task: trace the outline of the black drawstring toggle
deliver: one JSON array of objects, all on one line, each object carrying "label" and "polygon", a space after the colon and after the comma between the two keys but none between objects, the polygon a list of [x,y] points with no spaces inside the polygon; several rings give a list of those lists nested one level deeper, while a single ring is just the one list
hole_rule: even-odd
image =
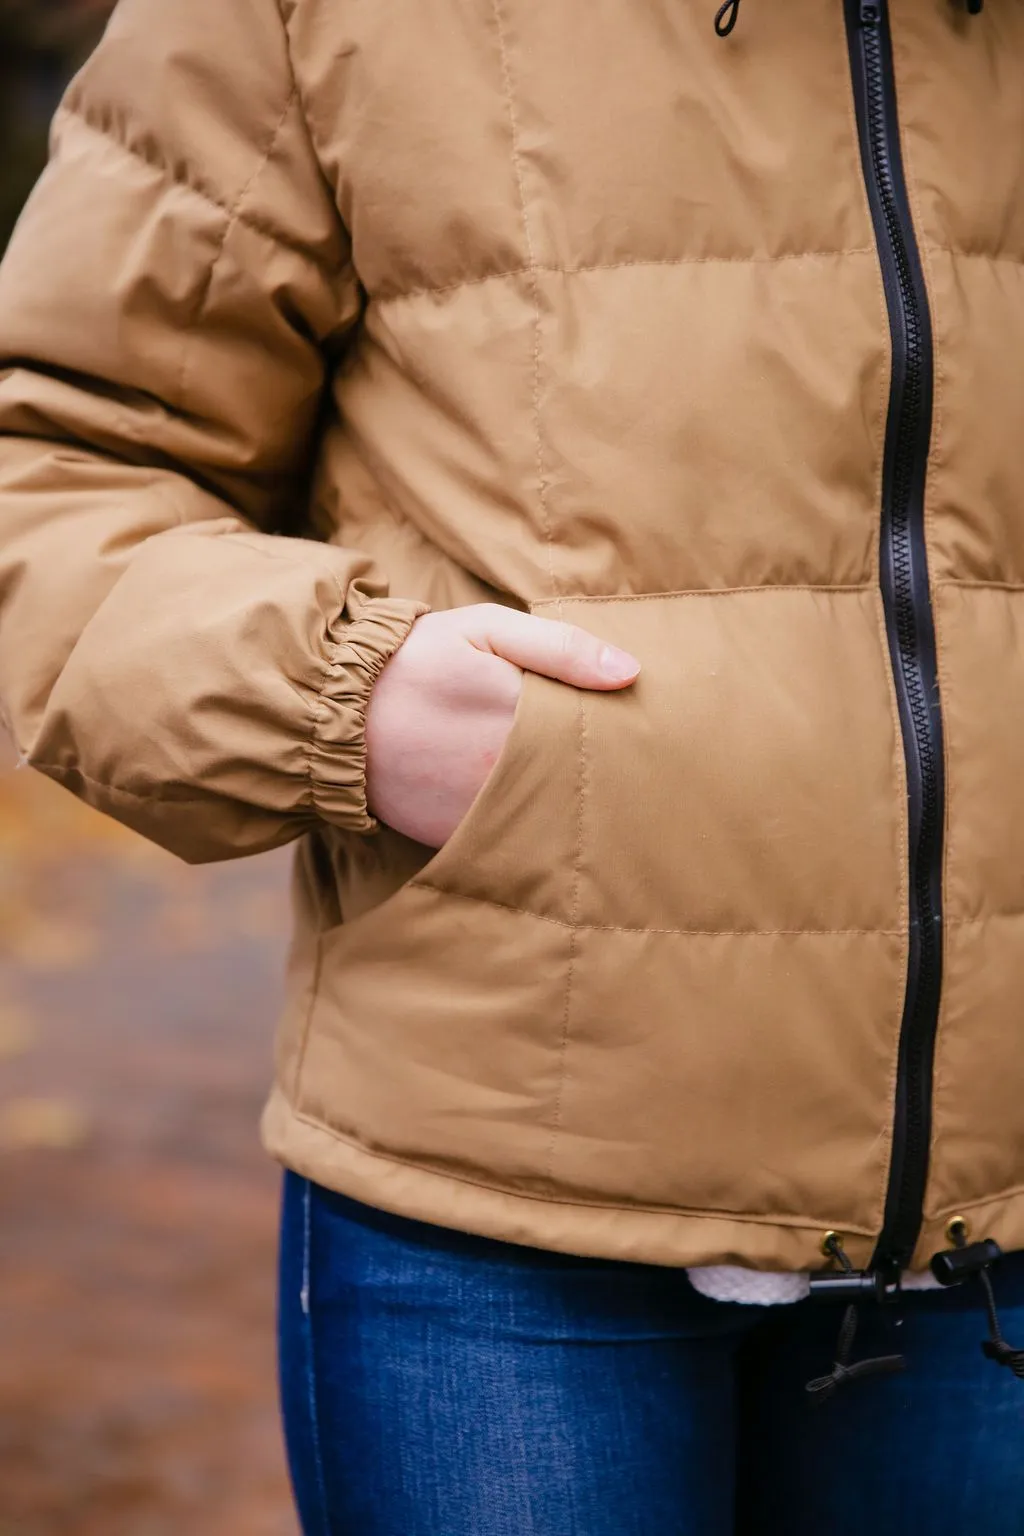
[{"label": "black drawstring toggle", "polygon": [[1000,1246],[991,1238],[968,1244],[966,1222],[961,1218],[953,1218],[946,1230],[955,1247],[936,1254],[931,1261],[932,1273],[942,1286],[959,1284],[975,1276],[982,1287],[990,1337],[980,1346],[986,1358],[1007,1367],[1020,1379],[1024,1380],[1024,1351],[1010,1346],[1003,1337],[997,1311],[990,1271],[1002,1256]]},{"label": "black drawstring toggle", "polygon": [[[740,0],[724,0],[716,14],[714,24],[716,34],[721,38],[727,37],[733,30],[737,22],[740,6]],[[977,0],[972,0],[973,4]]]},{"label": "black drawstring toggle", "polygon": [[943,1287],[950,1287],[978,1275],[1001,1258],[1001,1250],[996,1242],[990,1239],[968,1244],[963,1223],[950,1224],[949,1235],[956,1244],[954,1248],[936,1253],[931,1261],[931,1269],[934,1277]]},{"label": "black drawstring toggle", "polygon": [[894,1374],[905,1370],[905,1358],[899,1354],[873,1357],[850,1362],[857,1329],[859,1300],[865,1297],[888,1301],[898,1294],[898,1287],[887,1286],[877,1274],[855,1271],[837,1233],[829,1232],[822,1247],[840,1266],[840,1272],[812,1278],[811,1291],[813,1296],[833,1297],[841,1293],[844,1298],[853,1297],[845,1309],[840,1326],[832,1370],[826,1375],[813,1379],[806,1384],[806,1390],[813,1402],[820,1404],[827,1402],[841,1386],[853,1381],[876,1375]]}]

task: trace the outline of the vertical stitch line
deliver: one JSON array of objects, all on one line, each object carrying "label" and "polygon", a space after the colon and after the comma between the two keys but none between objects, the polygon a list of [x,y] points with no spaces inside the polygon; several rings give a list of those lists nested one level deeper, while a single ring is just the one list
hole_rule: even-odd
[{"label": "vertical stitch line", "polygon": [[572,997],[577,957],[579,928],[578,923],[582,873],[587,777],[587,744],[586,693],[580,689],[578,703],[578,728],[577,811],[570,913],[570,932],[565,996],[557,1058],[555,1099],[544,1176],[550,1182],[553,1178],[554,1156],[561,1127],[565,1092],[568,1076],[568,1051],[570,1035]]},{"label": "vertical stitch line", "polygon": [[561,618],[561,595],[554,567],[553,544],[547,493],[548,487],[544,457],[544,441],[541,400],[542,364],[542,315],[538,266],[529,213],[522,162],[519,129],[505,27],[503,0],[491,0],[500,54],[504,91],[509,122],[512,166],[516,184],[528,260],[526,272],[534,312],[532,374],[532,411],[534,427],[538,501],[540,507],[550,585]]},{"label": "vertical stitch line", "polygon": [[303,1203],[303,1263],[300,1301],[304,1319],[303,1328],[306,1346],[307,1381],[311,1444],[324,1536],[330,1536],[330,1525],[320,1439],[316,1388],[312,1321],[310,1297],[311,1251],[311,1208],[312,1184],[307,1178],[304,1182]]},{"label": "vertical stitch line", "polygon": [[319,999],[323,962],[325,929],[318,913],[318,931],[316,936],[310,980],[308,1001],[304,1010],[296,1052],[296,1057],[292,1079],[291,1096],[292,1105],[297,1108],[301,1107],[301,1096],[306,1057],[311,1037],[314,1017]]}]

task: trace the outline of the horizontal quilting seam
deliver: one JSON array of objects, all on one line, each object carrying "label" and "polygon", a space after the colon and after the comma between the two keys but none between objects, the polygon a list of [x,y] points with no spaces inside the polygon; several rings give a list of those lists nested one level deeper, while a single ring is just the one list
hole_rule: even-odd
[{"label": "horizontal quilting seam", "polygon": [[[59,116],[69,117],[100,137],[109,145],[163,175],[170,185],[192,194],[236,224],[240,224],[265,239],[313,264],[318,263],[315,255],[284,232],[264,222],[250,211],[236,208],[232,203],[220,197],[209,187],[201,182],[189,179],[181,174],[182,168],[172,167],[150,154],[140,145],[132,142],[115,132],[112,121],[90,111],[84,102],[70,98],[59,109]],[[330,266],[326,259],[321,265]]]},{"label": "horizontal quilting seam", "polygon": [[[818,1233],[828,1224],[824,1218],[800,1218],[789,1215],[753,1214],[714,1207],[661,1206],[568,1198],[557,1194],[517,1188],[497,1182],[485,1183],[454,1172],[448,1168],[437,1168],[428,1163],[372,1147],[351,1132],[347,1132],[289,1103],[288,1110],[297,1120],[315,1130],[352,1147],[367,1157],[418,1171],[439,1179],[542,1204],[673,1218],[730,1220],[753,1225],[772,1225]],[[875,1236],[872,1231],[846,1223],[843,1231],[856,1236]]]},{"label": "horizontal quilting seam", "polygon": [[972,1212],[978,1210],[986,1210],[997,1203],[1024,1195],[1024,1184],[1018,1183],[995,1193],[950,1203],[928,1218],[929,1222],[939,1223],[949,1216],[963,1211]]},{"label": "horizontal quilting seam", "polygon": [[947,928],[966,927],[978,927],[990,922],[1001,921],[1019,921],[1024,920],[1024,911],[997,911],[976,917],[952,917],[947,914],[944,918],[944,923]]},{"label": "horizontal quilting seam", "polygon": [[638,935],[651,934],[692,937],[757,937],[780,936],[806,937],[837,936],[905,937],[905,929],[864,928],[860,927],[834,928],[703,929],[691,928],[669,928],[592,923],[584,921],[573,922],[509,903],[443,888],[421,878],[412,878],[407,887],[429,890],[437,894],[529,917],[568,930],[595,932],[613,932]]},{"label": "horizontal quilting seam", "polygon": [[922,248],[929,254],[937,254],[948,255],[958,259],[982,261],[994,264],[1003,264],[1018,267],[1024,267],[1024,256],[1002,255],[984,251],[968,251],[947,245],[926,243]]},{"label": "horizontal quilting seam", "polygon": [[559,599],[541,598],[531,600],[531,607],[535,608],[563,603],[614,603],[668,600],[679,598],[708,597],[731,595],[749,595],[773,592],[814,592],[848,594],[877,593],[877,585],[872,583],[836,584],[808,583],[761,583],[751,586],[680,589],[639,593],[597,594],[564,592]]},{"label": "horizontal quilting seam", "polygon": [[933,581],[932,586],[937,590],[943,588],[977,590],[990,590],[998,592],[1024,593],[1024,583],[998,580],[944,578],[940,578]]},{"label": "horizontal quilting seam", "polygon": [[876,256],[875,247],[852,247],[835,249],[780,253],[776,255],[714,256],[630,259],[614,262],[583,264],[573,267],[548,264],[524,265],[447,284],[425,285],[393,292],[370,295],[375,304],[393,303],[410,298],[445,294],[490,283],[542,275],[571,276],[636,268],[680,267],[704,265],[774,265],[805,260],[830,260],[850,256]]}]

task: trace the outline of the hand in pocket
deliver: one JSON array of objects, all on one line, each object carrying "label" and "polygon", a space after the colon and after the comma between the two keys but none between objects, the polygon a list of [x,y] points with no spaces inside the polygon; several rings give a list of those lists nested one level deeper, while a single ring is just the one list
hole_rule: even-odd
[{"label": "hand in pocket", "polygon": [[500,755],[512,724],[525,670],[532,671],[580,688],[608,691],[624,688],[635,680],[641,664],[630,655],[606,644],[579,627],[493,604],[480,604],[421,617],[381,674],[372,690],[367,717],[367,789],[370,811],[391,827],[428,847],[441,847],[461,822]]}]

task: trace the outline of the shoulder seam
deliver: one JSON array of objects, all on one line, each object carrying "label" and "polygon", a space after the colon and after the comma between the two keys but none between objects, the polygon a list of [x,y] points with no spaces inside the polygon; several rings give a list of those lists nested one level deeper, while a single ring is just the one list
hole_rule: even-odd
[{"label": "shoulder seam", "polygon": [[192,168],[173,166],[149,153],[141,146],[115,130],[112,120],[103,114],[92,111],[80,97],[68,97],[58,110],[57,119],[71,118],[124,153],[164,175],[172,185],[192,194],[233,221],[241,224],[263,238],[315,265],[319,264],[330,269],[328,262],[319,263],[312,253],[282,230],[275,228],[243,208],[236,207],[217,195],[209,186],[181,171]]},{"label": "shoulder seam", "polygon": [[[294,97],[298,107],[304,134],[324,184],[325,191],[334,209],[338,223],[351,253],[351,235],[344,223],[337,201],[336,191],[324,169],[324,159],[314,126],[314,121],[296,67],[292,47],[290,23],[298,8],[299,0],[274,0],[283,31],[285,51]],[[287,15],[285,9],[286,3],[289,9]]]},{"label": "shoulder seam", "polygon": [[263,174],[273,154],[288,116],[296,99],[296,88],[292,82],[284,105],[260,153],[256,164],[227,211],[227,217],[213,253],[191,322],[183,331],[181,361],[178,373],[176,408],[182,411],[186,410],[188,372],[195,335],[204,318],[214,282],[233,230],[241,222],[245,203],[252,189]]}]

